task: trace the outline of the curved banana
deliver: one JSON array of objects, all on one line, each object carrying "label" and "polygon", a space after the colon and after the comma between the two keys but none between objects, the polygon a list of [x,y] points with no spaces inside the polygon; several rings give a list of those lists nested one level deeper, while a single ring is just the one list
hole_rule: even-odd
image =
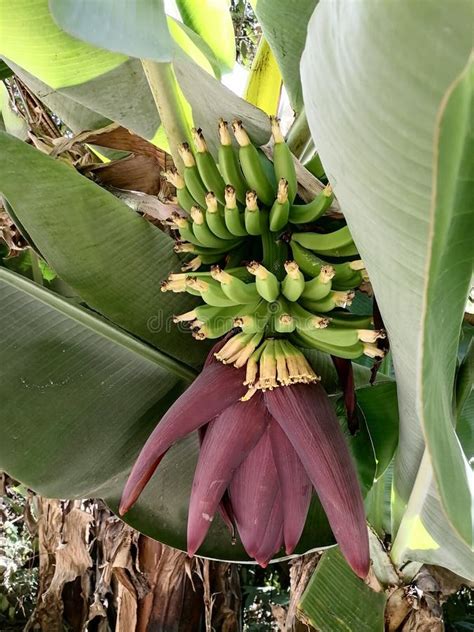
[{"label": "curved banana", "polygon": [[178,201],[181,208],[190,213],[191,208],[196,202],[190,193],[185,184],[184,178],[179,174],[175,167],[172,168],[162,173],[167,181],[175,187]]},{"label": "curved banana", "polygon": [[319,217],[321,217],[330,206],[334,198],[331,185],[327,185],[312,201],[306,204],[298,205],[292,205],[290,209],[289,220],[293,223],[302,224],[316,221]]},{"label": "curved banana", "polygon": [[256,277],[256,288],[261,297],[269,302],[273,302],[278,298],[280,290],[280,284],[276,276],[261,264],[253,260],[247,267],[250,273]]},{"label": "curved banana", "polygon": [[326,297],[318,300],[301,299],[302,305],[314,313],[326,313],[338,307],[345,307],[350,305],[355,295],[353,291],[344,292],[334,291],[330,291]]},{"label": "curved banana", "polygon": [[372,327],[373,323],[373,319],[372,315],[360,315],[342,311],[333,311],[328,317],[331,323],[335,324],[339,327],[350,327],[360,329],[368,329]]},{"label": "curved banana", "polygon": [[284,299],[279,298],[274,304],[276,308],[272,315],[272,323],[273,329],[279,333],[290,333],[294,331],[296,326],[296,323]]},{"label": "curved banana", "polygon": [[177,228],[179,232],[181,240],[188,242],[197,246],[204,246],[194,234],[192,228],[191,222],[187,219],[181,216],[177,213],[173,213],[171,217],[174,224]]},{"label": "curved banana", "polygon": [[320,274],[315,278],[305,283],[303,291],[301,295],[303,299],[308,299],[314,301],[318,301],[325,298],[328,295],[332,288],[332,279],[335,274],[334,268],[330,265],[321,266]]},{"label": "curved banana", "polygon": [[257,195],[255,191],[247,191],[246,196],[246,205],[244,215],[245,228],[248,234],[256,237],[262,233],[261,220],[261,213],[257,203]]},{"label": "curved banana", "polygon": [[[342,263],[331,263],[335,271],[335,275],[332,281],[333,288],[337,290],[344,290],[353,289],[359,286],[364,279],[364,273],[365,267],[361,259]],[[295,241],[291,241],[291,247],[294,259],[301,269],[307,276],[314,277],[318,276],[322,266],[327,265],[327,263],[312,252],[305,248]]]},{"label": "curved banana", "polygon": [[243,173],[250,188],[256,191],[259,198],[265,206],[271,206],[275,197],[274,191],[265,173],[261,164],[257,149],[251,142],[249,137],[242,125],[242,121],[234,120],[232,124],[233,131],[239,145],[239,158]]},{"label": "curved banana", "polygon": [[307,348],[314,348],[336,356],[347,359],[356,359],[364,354],[364,343],[357,341],[354,345],[348,346],[340,346],[317,340],[310,336],[307,332],[297,329],[295,334],[293,334],[294,340],[299,344]]},{"label": "curved banana", "polygon": [[292,203],[296,196],[297,190],[297,180],[295,167],[292,154],[288,146],[285,141],[280,128],[278,117],[270,117],[273,139],[274,139],[273,158],[274,169],[277,182],[283,179],[287,181],[288,185],[288,195],[289,203]]},{"label": "curved banana", "polygon": [[241,328],[244,333],[255,333],[264,331],[265,328],[270,318],[271,314],[268,303],[262,299],[258,307],[253,312],[249,311],[245,314],[239,314],[239,316],[234,319],[234,325]]},{"label": "curved banana", "polygon": [[288,197],[289,190],[288,181],[283,178],[279,179],[277,197],[273,204],[270,213],[270,231],[275,232],[281,230],[288,222],[290,204]]},{"label": "curved banana", "polygon": [[195,159],[189,147],[188,143],[183,143],[178,146],[178,152],[185,166],[184,171],[184,179],[187,189],[196,202],[203,207],[205,206],[205,196],[207,192],[199,174]]},{"label": "curved banana", "polygon": [[235,305],[235,302],[228,298],[223,292],[220,284],[212,280],[204,280],[189,275],[186,279],[186,287],[196,292],[198,292],[206,304],[218,307],[226,307]]},{"label": "curved banana", "polygon": [[298,265],[295,261],[288,261],[284,264],[286,275],[281,284],[281,290],[284,297],[288,300],[293,302],[298,300],[302,293],[305,287],[305,282],[304,277]]},{"label": "curved banana", "polygon": [[289,303],[288,308],[290,313],[294,319],[297,328],[304,331],[324,328],[328,326],[330,322],[328,318],[322,317],[314,314],[310,312],[297,303]]},{"label": "curved banana", "polygon": [[227,307],[218,307],[205,304],[198,306],[192,310],[175,316],[173,318],[173,323],[185,322],[200,321],[204,323],[215,319],[218,317],[230,317],[234,318],[243,310],[250,306],[234,305]]},{"label": "curved banana", "polygon": [[233,186],[236,192],[236,197],[241,203],[245,204],[245,195],[248,187],[243,175],[238,159],[236,151],[233,146],[231,137],[228,128],[228,123],[221,118],[219,121],[219,130],[220,144],[218,152],[218,160],[220,169],[223,177],[226,184]]},{"label": "curved banana", "polygon": [[212,155],[209,151],[201,128],[193,128],[192,133],[196,151],[195,158],[200,176],[204,184],[208,191],[213,191],[221,204],[225,204],[224,193],[225,183],[220,173]]},{"label": "curved banana", "polygon": [[332,253],[337,252],[346,247],[353,245],[353,240],[347,225],[342,228],[333,232],[324,234],[310,232],[298,233],[293,233],[291,240],[310,250],[323,253]]},{"label": "curved banana", "polygon": [[[219,309],[218,313],[204,321],[198,318],[192,322],[193,336],[198,339],[203,339],[208,338],[212,339],[220,337],[235,327],[234,321],[238,314],[247,314],[250,310],[254,311],[257,307],[257,303],[250,305],[236,305],[232,307],[222,308],[212,308],[209,306],[203,306],[212,309]],[[186,315],[187,317],[191,312]]]},{"label": "curved banana", "polygon": [[241,239],[234,244],[227,242],[227,245],[225,247],[217,248],[212,248],[202,247],[186,242],[176,242],[176,243],[173,249],[176,253],[181,253],[192,254],[201,256],[220,255],[227,255],[230,248],[235,248],[241,243]]},{"label": "curved banana", "polygon": [[213,234],[217,237],[224,240],[235,240],[235,236],[227,229],[224,217],[218,204],[217,199],[212,191],[206,194],[206,222]]},{"label": "curved banana", "polygon": [[211,270],[211,274],[213,279],[219,282],[224,293],[227,297],[237,303],[245,304],[258,302],[260,300],[260,296],[257,290],[255,282],[248,284],[241,280],[233,276],[218,266],[214,266]]},{"label": "curved banana", "polygon": [[227,185],[225,188],[225,223],[228,230],[235,236],[247,236],[248,234],[244,222],[244,217],[241,215],[237,205],[235,190],[233,186]]},{"label": "curved banana", "polygon": [[206,223],[206,219],[202,210],[198,206],[193,206],[191,210],[191,216],[193,220],[193,232],[196,238],[205,246],[209,248],[229,248],[230,244],[229,241],[220,238],[214,235]]},{"label": "curved banana", "polygon": [[327,177],[326,176],[320,157],[317,152],[314,156],[304,163],[304,167],[317,178],[321,180]]}]

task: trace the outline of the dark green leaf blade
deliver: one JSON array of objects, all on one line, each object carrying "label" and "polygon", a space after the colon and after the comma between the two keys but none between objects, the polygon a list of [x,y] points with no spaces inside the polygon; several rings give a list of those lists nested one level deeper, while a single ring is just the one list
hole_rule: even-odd
[{"label": "dark green leaf blade", "polygon": [[77,173],[71,168],[42,154],[37,150],[4,133],[0,133],[0,190],[13,208],[14,212],[47,262],[83,299],[86,303],[126,330],[188,364],[196,366],[200,365],[206,352],[206,346],[196,342],[172,323],[172,314],[185,310],[189,305],[183,294],[160,293],[160,282],[173,270],[179,270],[179,260],[172,250],[173,242],[168,236],[131,211],[126,205],[109,193]]},{"label": "dark green leaf blade", "polygon": [[338,548],[336,547],[324,553],[302,597],[299,607],[315,627],[322,632],[384,632],[384,612],[386,600],[385,594],[375,592],[353,573],[345,561]]}]

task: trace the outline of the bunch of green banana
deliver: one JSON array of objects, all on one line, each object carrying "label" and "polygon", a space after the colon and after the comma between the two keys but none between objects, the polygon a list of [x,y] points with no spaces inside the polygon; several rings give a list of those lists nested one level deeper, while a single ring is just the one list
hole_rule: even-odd
[{"label": "bunch of green banana", "polygon": [[[328,220],[319,220],[329,208],[334,197],[331,186],[327,185],[312,201],[303,204],[299,198],[295,162],[282,134],[278,119],[270,119],[273,139],[273,163],[252,142],[241,121],[231,122],[236,144],[232,140],[229,125],[221,119],[218,127],[219,135],[218,164],[212,156],[201,129],[193,129],[194,153],[186,142],[178,148],[185,168],[181,174],[172,168],[163,174],[176,189],[176,198],[184,214],[173,212],[165,224],[177,231],[176,252],[193,256],[183,264],[183,273],[172,274],[162,284],[162,291],[185,292],[201,298],[204,304],[175,317],[175,322],[187,322],[197,339],[217,338],[235,329],[241,329],[237,353],[229,342],[222,360],[243,366],[247,361],[250,373],[258,366],[268,369],[269,376],[281,353],[275,351],[288,340],[301,347],[318,349],[342,358],[354,359],[363,354],[376,358],[383,355],[377,343],[385,332],[374,330],[371,315],[356,315],[348,311],[357,289],[368,277],[346,224],[328,232]],[[300,374],[301,382],[309,378]],[[202,271],[201,266],[211,267]]]}]

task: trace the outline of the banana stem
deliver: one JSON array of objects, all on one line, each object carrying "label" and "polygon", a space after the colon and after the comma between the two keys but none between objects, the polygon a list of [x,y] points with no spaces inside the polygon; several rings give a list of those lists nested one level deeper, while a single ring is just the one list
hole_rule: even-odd
[{"label": "banana stem", "polygon": [[299,159],[301,156],[308,142],[311,138],[311,133],[304,108],[303,108],[293,123],[288,133],[286,141],[289,148],[294,155]]},{"label": "banana stem", "polygon": [[178,145],[186,141],[191,141],[191,134],[183,106],[183,97],[171,62],[160,63],[149,60],[142,60],[142,65],[168,140],[171,154],[178,171],[183,172],[183,164],[177,149]]}]

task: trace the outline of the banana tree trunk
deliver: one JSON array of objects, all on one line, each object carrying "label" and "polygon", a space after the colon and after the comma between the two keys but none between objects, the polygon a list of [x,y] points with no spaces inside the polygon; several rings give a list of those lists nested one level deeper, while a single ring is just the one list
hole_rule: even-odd
[{"label": "banana tree trunk", "polygon": [[193,632],[216,629],[226,632],[237,632],[240,628],[241,594],[237,567],[227,564],[187,558],[185,554],[137,533],[112,515],[100,501],[77,501],[69,502],[33,497],[39,552],[39,588],[36,608],[25,629],[46,632],[62,632],[65,625],[74,632],[81,632],[85,627],[103,632]]}]

